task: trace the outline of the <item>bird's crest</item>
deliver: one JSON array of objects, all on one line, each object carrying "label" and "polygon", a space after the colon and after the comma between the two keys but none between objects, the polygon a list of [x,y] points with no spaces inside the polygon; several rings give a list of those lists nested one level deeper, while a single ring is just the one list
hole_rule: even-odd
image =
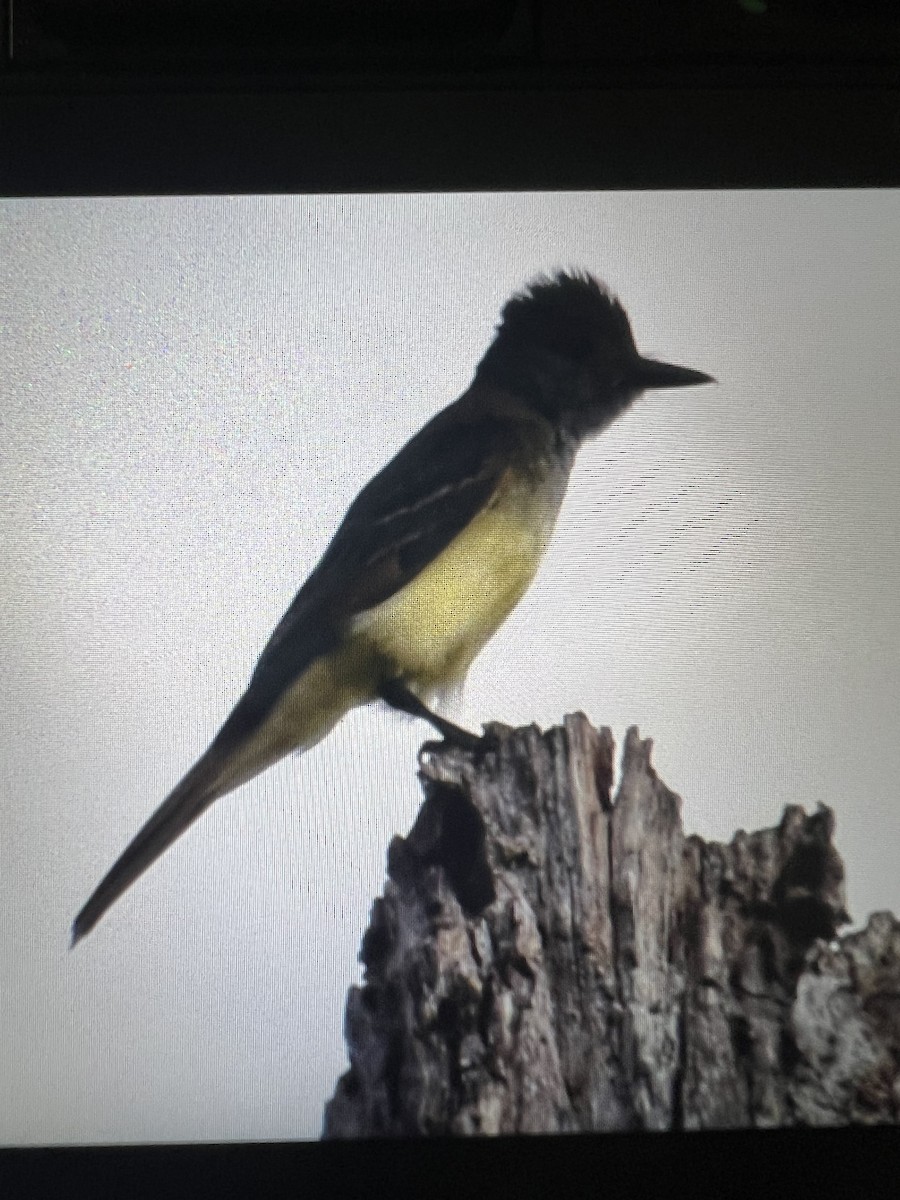
[{"label": "bird's crest", "polygon": [[576,361],[586,357],[602,343],[633,349],[634,342],[628,317],[619,301],[607,287],[586,271],[562,271],[538,277],[504,306],[497,330],[497,340],[507,342],[529,342]]}]

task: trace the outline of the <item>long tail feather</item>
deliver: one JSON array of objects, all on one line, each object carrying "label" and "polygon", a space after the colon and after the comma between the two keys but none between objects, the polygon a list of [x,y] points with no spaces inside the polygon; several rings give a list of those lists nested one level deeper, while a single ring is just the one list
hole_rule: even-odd
[{"label": "long tail feather", "polygon": [[89,932],[106,912],[129,887],[214,801],[237,785],[224,768],[223,755],[212,747],[191,769],[134,838],[100,883],[73,922],[71,947]]},{"label": "long tail feather", "polygon": [[264,654],[247,689],[204,754],[177,785],[112,866],[75,919],[72,928],[72,947],[83,938],[126,890],[215,801],[245,783],[292,750],[309,748],[324,736],[351,705],[372,697],[348,695],[346,687],[336,686],[328,671],[315,666],[329,647],[319,626],[314,624],[307,630],[301,630],[291,645],[281,647],[271,663]]}]

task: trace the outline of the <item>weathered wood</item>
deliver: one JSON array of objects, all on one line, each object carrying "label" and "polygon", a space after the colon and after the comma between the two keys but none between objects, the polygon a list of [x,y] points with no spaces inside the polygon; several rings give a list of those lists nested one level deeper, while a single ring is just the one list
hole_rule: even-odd
[{"label": "weathered wood", "polygon": [[864,931],[834,938],[846,921],[842,863],[832,843],[833,813],[789,807],[777,828],[736,835],[728,846],[683,835],[679,798],[658,779],[650,763],[651,743],[628,730],[615,802],[611,798],[614,744],[609,729],[595,730],[580,713],[547,732],[491,726],[494,744],[479,757],[449,746],[430,751],[420,771],[426,799],[410,834],[389,846],[387,883],[363,940],[364,987],[350,989],[345,1017],[350,1064],[325,1112],[324,1136],[508,1133],[863,1123],[900,1120],[900,922],[887,913],[873,915]]}]

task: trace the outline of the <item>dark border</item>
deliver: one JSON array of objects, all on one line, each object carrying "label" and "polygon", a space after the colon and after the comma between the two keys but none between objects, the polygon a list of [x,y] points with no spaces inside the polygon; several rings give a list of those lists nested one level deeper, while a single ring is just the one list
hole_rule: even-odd
[{"label": "dark border", "polygon": [[22,1150],[0,1152],[0,1186],[5,1197],[126,1197],[130,1200],[168,1196],[213,1197],[340,1197],[344,1200],[410,1197],[419,1200],[476,1198],[593,1196],[634,1200],[640,1197],[820,1197],[838,1194],[864,1197],[895,1196],[900,1144],[896,1129],[885,1127],[849,1130],[787,1130],[682,1134],[622,1134],[418,1141],[394,1141]]},{"label": "dark border", "polygon": [[900,89],[881,87],[652,87],[611,89],[551,87],[452,89],[381,88],[296,91],[113,89],[96,86],[82,91],[11,89],[9,79],[0,91],[0,194],[11,196],[110,195],[640,188],[864,187],[900,185]]}]

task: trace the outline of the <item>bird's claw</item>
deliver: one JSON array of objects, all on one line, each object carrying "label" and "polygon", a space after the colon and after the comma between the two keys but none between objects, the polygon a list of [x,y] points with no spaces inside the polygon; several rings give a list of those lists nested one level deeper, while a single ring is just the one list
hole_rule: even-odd
[{"label": "bird's claw", "polygon": [[480,736],[461,729],[439,740],[434,739],[423,742],[418,751],[418,761],[420,766],[424,757],[445,752],[449,747],[456,747],[472,755],[477,765],[481,765],[488,754],[499,750],[499,739],[496,734],[486,731]]}]

